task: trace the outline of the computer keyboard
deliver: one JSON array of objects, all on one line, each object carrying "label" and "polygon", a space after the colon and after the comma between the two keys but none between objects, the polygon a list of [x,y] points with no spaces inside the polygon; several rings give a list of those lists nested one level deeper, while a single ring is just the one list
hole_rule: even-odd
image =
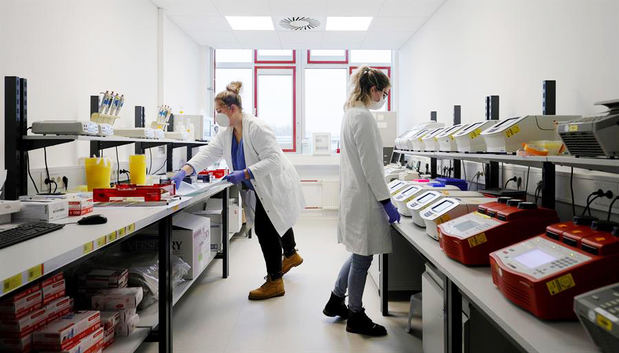
[{"label": "computer keyboard", "polygon": [[14,228],[6,230],[0,232],[0,249],[11,246],[17,243],[22,242],[59,229],[63,228],[65,224],[58,224],[42,222],[29,222],[21,224]]}]

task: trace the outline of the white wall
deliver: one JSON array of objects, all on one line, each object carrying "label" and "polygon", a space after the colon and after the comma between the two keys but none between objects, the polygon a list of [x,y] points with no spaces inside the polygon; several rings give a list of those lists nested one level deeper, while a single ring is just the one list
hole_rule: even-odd
[{"label": "white wall", "polygon": [[[163,15],[162,42],[158,42],[158,9],[148,0],[110,0],[103,5],[93,0],[57,0],[52,2],[36,0],[1,0],[0,8],[0,77],[17,75],[28,79],[28,122],[50,119],[89,119],[89,96],[109,89],[125,94],[125,106],[115,126],[134,127],[134,105],[146,106],[147,121],[153,120],[159,103],[169,104],[175,113],[184,110],[188,115],[204,112],[206,101],[206,88],[204,84],[208,61],[206,51]],[[48,148],[49,167],[64,167],[77,165],[79,158],[89,154],[89,143],[80,142],[56,146]],[[4,167],[4,83],[0,87],[0,126],[2,130],[0,148],[0,164]],[[37,150],[30,153],[32,169],[43,167],[43,151]],[[133,145],[119,147],[121,161],[126,161],[128,155],[133,153]],[[109,148],[104,154],[112,157],[115,151]],[[162,97],[158,97],[159,84],[163,89]],[[153,163],[158,166],[160,158]]]},{"label": "white wall", "polygon": [[399,92],[400,131],[404,131],[415,122],[428,120],[430,110],[438,110],[438,121],[451,124],[454,104],[461,104],[463,122],[484,120],[484,97],[491,94],[500,95],[500,114],[502,118],[515,115],[541,113],[542,81],[546,79],[557,80],[557,114],[588,114],[601,110],[593,106],[594,102],[606,99],[619,98],[619,47],[614,44],[619,36],[619,24],[617,17],[619,0],[447,0],[427,23],[400,49],[399,58],[400,69]]},{"label": "white wall", "polygon": [[[542,80],[553,79],[557,81],[557,114],[587,115],[604,110],[593,105],[596,101],[619,98],[619,46],[613,45],[619,37],[619,0],[447,0],[430,19],[399,51],[399,131],[403,132],[417,122],[429,120],[430,110],[438,110],[438,121],[451,125],[454,105],[461,104],[463,123],[485,119],[485,96],[495,94],[500,96],[500,117],[542,113]],[[617,175],[577,170],[574,182],[576,204],[583,204],[588,193],[599,187],[619,193]],[[556,200],[569,204],[569,169],[557,167]],[[525,175],[526,168],[506,165],[503,171],[505,180],[513,175]],[[533,168],[527,192],[532,195],[542,174]],[[480,164],[467,162],[467,176],[470,180]],[[593,203],[594,208],[604,211],[609,207],[606,199]],[[615,206],[614,213],[619,213],[619,207]],[[572,212],[561,212],[565,216]]]}]

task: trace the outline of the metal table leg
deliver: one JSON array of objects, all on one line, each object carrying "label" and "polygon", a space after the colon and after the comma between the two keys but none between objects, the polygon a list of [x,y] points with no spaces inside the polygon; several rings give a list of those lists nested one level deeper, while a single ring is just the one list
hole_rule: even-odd
[{"label": "metal table leg", "polygon": [[444,309],[446,312],[446,317],[444,321],[445,329],[445,353],[460,353],[462,350],[462,296],[458,288],[450,279],[445,276],[444,286],[445,290],[444,301]]},{"label": "metal table leg", "polygon": [[171,279],[171,262],[170,258],[171,250],[172,214],[159,221],[159,299],[158,303],[159,307],[159,321],[157,334],[159,349],[159,353],[170,353],[173,351],[172,330],[172,319],[173,293]]},{"label": "metal table leg", "polygon": [[229,188],[225,188],[221,193],[222,197],[222,244],[223,259],[222,264],[222,278],[227,278],[229,274],[229,247],[230,243],[228,231],[229,227],[228,221],[229,219],[228,213]]},{"label": "metal table leg", "polygon": [[388,270],[389,272],[388,264],[388,260],[389,254],[379,254],[380,276],[380,287],[379,292],[380,290],[381,306],[381,312],[383,316],[389,316],[388,305]]}]

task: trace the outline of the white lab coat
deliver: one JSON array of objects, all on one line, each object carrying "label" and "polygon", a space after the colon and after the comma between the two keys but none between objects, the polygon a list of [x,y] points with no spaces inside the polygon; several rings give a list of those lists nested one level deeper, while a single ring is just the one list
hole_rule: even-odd
[{"label": "white lab coat", "polygon": [[382,143],[377,124],[373,116],[365,106],[357,106],[346,110],[341,126],[341,133],[340,144],[341,148],[340,167],[340,204],[338,224],[338,242],[343,243],[348,251],[362,255],[369,255],[387,253],[392,251],[392,243],[387,215],[380,201],[390,198],[390,194],[384,178],[384,170],[382,154]]},{"label": "white lab coat", "polygon": [[[269,218],[280,236],[294,225],[304,207],[304,200],[301,189],[299,177],[294,167],[284,154],[276,140],[275,135],[265,122],[248,114],[244,114],[242,123],[243,135],[243,148],[246,165],[251,171],[254,177],[251,182]],[[232,168],[231,150],[233,134],[233,127],[223,129],[187,163],[197,172],[211,165],[223,157],[229,167]],[[247,210],[246,215],[249,225],[253,224],[253,217],[255,209],[255,199],[252,191],[243,194],[243,200]]]}]

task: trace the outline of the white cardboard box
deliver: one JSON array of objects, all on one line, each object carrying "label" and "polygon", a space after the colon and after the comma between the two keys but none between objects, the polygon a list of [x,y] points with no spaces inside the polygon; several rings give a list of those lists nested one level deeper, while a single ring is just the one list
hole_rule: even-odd
[{"label": "white cardboard box", "polygon": [[28,220],[51,221],[69,217],[68,201],[65,199],[55,199],[51,200],[21,200],[21,210],[13,216],[15,220]]},{"label": "white cardboard box", "polygon": [[172,248],[173,254],[180,257],[190,265],[191,269],[186,275],[185,279],[193,279],[197,277],[208,264],[211,259],[211,234],[210,219],[206,217],[201,217],[185,212],[181,212],[173,217]]}]

